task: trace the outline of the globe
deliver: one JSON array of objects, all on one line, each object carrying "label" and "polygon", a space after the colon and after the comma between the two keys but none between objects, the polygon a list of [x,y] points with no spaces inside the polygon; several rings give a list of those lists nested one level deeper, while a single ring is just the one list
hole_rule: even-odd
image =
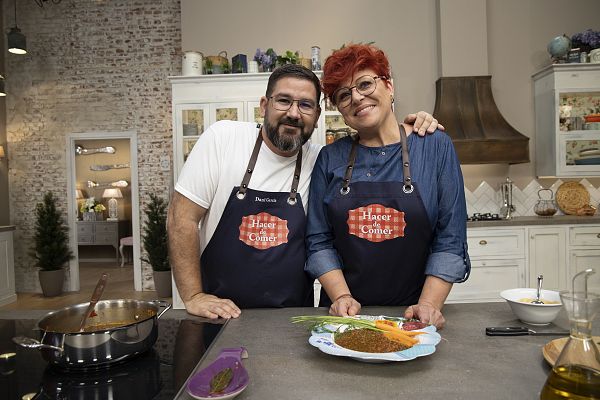
[{"label": "globe", "polygon": [[571,40],[565,35],[561,35],[563,36],[558,36],[552,39],[548,44],[547,49],[550,54],[553,58],[561,58],[567,55],[571,47]]}]

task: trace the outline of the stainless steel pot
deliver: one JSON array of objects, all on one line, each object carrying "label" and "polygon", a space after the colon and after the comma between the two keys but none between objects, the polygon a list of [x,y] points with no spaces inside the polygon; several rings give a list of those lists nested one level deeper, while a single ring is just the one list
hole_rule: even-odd
[{"label": "stainless steel pot", "polygon": [[97,316],[89,318],[83,332],[79,332],[79,323],[89,304],[84,303],[62,309],[48,314],[37,323],[37,327],[40,331],[41,340],[24,337],[16,337],[12,340],[23,347],[39,349],[46,361],[64,368],[94,368],[110,365],[146,351],[154,345],[158,334],[158,320],[172,305],[162,301],[121,300],[100,300],[95,307]]}]

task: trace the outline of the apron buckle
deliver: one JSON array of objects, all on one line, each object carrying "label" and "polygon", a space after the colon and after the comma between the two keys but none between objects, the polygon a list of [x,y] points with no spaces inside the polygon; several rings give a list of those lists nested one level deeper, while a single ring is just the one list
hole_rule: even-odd
[{"label": "apron buckle", "polygon": [[347,187],[343,187],[340,189],[340,193],[343,195],[347,195],[350,191],[350,187],[349,186]]},{"label": "apron buckle", "polygon": [[245,192],[242,192],[238,190],[238,193],[237,191],[236,196],[239,200],[243,200],[245,198],[246,194]]},{"label": "apron buckle", "polygon": [[413,192],[414,191],[414,187],[411,183],[410,185],[403,185],[402,189],[404,193],[409,194]]}]

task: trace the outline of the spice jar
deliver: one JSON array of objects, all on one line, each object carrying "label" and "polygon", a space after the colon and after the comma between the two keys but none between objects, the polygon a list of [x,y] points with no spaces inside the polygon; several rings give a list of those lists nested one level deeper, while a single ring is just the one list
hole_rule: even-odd
[{"label": "spice jar", "polygon": [[[554,201],[554,195],[552,189],[540,189],[538,192],[538,201],[534,207],[534,212],[539,216],[553,216],[557,212],[557,208]],[[542,196],[542,192],[546,193],[545,196]],[[548,199],[544,199],[543,197],[548,197]]]}]

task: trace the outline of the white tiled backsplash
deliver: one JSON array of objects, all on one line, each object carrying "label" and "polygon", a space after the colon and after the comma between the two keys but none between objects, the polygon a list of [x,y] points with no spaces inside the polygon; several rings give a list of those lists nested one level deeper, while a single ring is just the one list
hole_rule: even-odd
[{"label": "white tiled backsplash", "polygon": [[[469,216],[475,213],[499,213],[500,208],[503,204],[500,188],[495,188],[484,181],[472,192],[465,187],[465,195],[467,206],[467,212]],[[524,189],[520,189],[517,185],[513,184],[513,204],[515,208],[513,216],[534,216],[534,207],[538,200],[538,190],[545,188],[536,181],[538,180],[532,180]],[[590,204],[596,207],[600,201],[600,188],[596,188],[584,178],[579,182],[587,189],[590,194]],[[563,182],[559,178],[550,188],[554,194]],[[564,214],[558,209],[558,214]]]}]

